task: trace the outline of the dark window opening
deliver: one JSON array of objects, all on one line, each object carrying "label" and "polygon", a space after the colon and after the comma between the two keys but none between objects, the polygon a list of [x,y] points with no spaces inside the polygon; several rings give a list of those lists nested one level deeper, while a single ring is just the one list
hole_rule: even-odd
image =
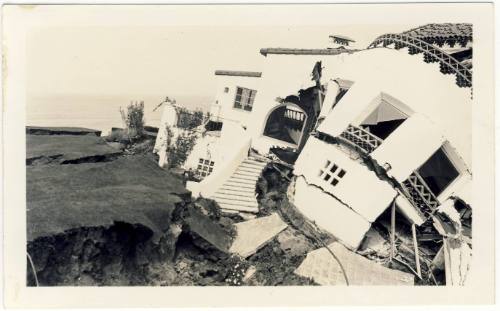
[{"label": "dark window opening", "polygon": [[379,138],[384,140],[392,133],[406,120],[408,116],[398,109],[392,105],[384,101],[379,104],[377,108],[365,119],[361,125],[361,127]]},{"label": "dark window opening", "polygon": [[362,125],[363,128],[369,131],[369,132],[382,139],[385,139],[392,133],[406,120],[402,119],[399,119],[401,120],[394,120],[390,121],[380,122],[376,124],[368,125]]},{"label": "dark window opening", "polygon": [[347,93],[348,89],[341,88],[335,99],[334,103],[332,107],[332,109],[336,106],[339,101],[343,98],[343,96]]},{"label": "dark window opening", "polygon": [[459,172],[450,160],[442,148],[440,148],[418,169],[418,173],[426,183],[429,188],[433,193],[436,196],[440,195],[459,175]]},{"label": "dark window opening", "polygon": [[221,131],[223,124],[223,122],[219,122],[211,121],[212,120],[208,121],[205,127],[206,130],[209,131]]}]

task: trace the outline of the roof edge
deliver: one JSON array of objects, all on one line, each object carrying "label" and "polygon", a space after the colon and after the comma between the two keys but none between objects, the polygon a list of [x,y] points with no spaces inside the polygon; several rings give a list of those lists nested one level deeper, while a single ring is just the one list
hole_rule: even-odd
[{"label": "roof edge", "polygon": [[242,71],[222,70],[216,70],[214,75],[231,76],[251,77],[261,78],[262,74],[261,72],[246,71]]},{"label": "roof edge", "polygon": [[337,55],[343,53],[351,53],[359,51],[355,49],[339,48],[315,49],[308,49],[286,48],[260,48],[260,53],[265,56],[269,54],[274,54],[297,55]]}]

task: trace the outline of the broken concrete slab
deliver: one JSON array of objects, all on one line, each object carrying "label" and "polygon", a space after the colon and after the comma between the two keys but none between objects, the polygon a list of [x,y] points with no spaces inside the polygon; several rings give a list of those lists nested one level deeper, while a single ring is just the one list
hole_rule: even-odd
[{"label": "broken concrete slab", "polygon": [[113,147],[108,144],[100,137],[93,135],[27,135],[26,163],[29,165],[43,159],[49,159],[62,164],[93,159],[98,160],[108,157],[121,154],[121,150]]},{"label": "broken concrete slab", "polygon": [[245,258],[255,253],[259,249],[272,239],[279,233],[287,227],[287,224],[281,220],[280,216],[276,213],[269,216],[262,217],[247,221],[242,222],[235,224],[236,230],[236,236],[230,248],[230,252],[238,254]]},{"label": "broken concrete slab", "polygon": [[195,233],[217,248],[219,250],[223,252],[228,252],[230,246],[232,241],[232,236],[219,224],[203,213],[202,210],[196,209],[198,208],[188,207],[189,215],[185,219],[186,224],[189,226],[189,230]]},{"label": "broken concrete slab", "polygon": [[[414,275],[400,271],[387,268],[349,250],[339,243],[335,242],[328,246],[339,260],[345,270],[349,285],[414,285]],[[310,278],[320,285],[347,285],[340,266],[336,259],[332,255],[327,248],[324,247],[308,253],[307,257],[295,271],[295,273],[301,276]]]}]

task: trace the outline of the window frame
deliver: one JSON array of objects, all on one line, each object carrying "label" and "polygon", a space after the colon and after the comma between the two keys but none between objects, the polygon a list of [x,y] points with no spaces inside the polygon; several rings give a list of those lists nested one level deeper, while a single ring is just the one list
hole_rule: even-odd
[{"label": "window frame", "polygon": [[[448,186],[442,190],[438,196],[435,196],[438,202],[442,203],[452,195],[454,191],[468,179],[470,179],[472,176],[470,172],[462,158],[458,154],[450,143],[449,141],[445,141],[436,151],[440,148],[446,156],[450,162],[458,172],[458,176],[448,184]],[[417,172],[423,164],[415,170]]]},{"label": "window frame", "polygon": [[[257,91],[257,90],[239,86],[236,86],[235,94],[233,102],[233,109],[242,110],[242,111],[251,112],[253,109],[253,107]],[[238,93],[239,90],[241,90],[241,94]],[[248,95],[244,95],[246,91],[249,96]],[[238,101],[238,97],[240,97],[239,99]],[[241,100],[245,99],[245,101]],[[246,108],[249,107],[248,109]]]}]

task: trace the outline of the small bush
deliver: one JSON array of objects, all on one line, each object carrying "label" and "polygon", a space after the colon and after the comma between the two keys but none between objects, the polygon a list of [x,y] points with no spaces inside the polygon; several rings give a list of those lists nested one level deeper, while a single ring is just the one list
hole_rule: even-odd
[{"label": "small bush", "polygon": [[127,108],[127,114],[121,107],[120,109],[121,115],[127,129],[128,136],[132,139],[136,139],[143,136],[144,128],[144,102],[142,101],[138,103],[131,103]]},{"label": "small bush", "polygon": [[177,123],[177,127],[184,129],[191,130],[199,126],[204,122],[205,118],[203,111],[199,110],[192,112],[185,108],[178,108],[177,111],[177,115],[178,119]]},{"label": "small bush", "polygon": [[172,129],[168,125],[166,128],[166,149],[168,164],[169,168],[180,167],[184,164],[192,150],[195,144],[197,137],[196,133],[192,131],[188,131],[177,136],[174,142],[173,136],[174,136]]},{"label": "small bush", "polygon": [[128,141],[128,136],[126,135],[126,131],[121,129],[115,129],[114,131],[113,129],[109,135],[105,137],[105,140],[109,142],[117,142],[124,143]]}]

